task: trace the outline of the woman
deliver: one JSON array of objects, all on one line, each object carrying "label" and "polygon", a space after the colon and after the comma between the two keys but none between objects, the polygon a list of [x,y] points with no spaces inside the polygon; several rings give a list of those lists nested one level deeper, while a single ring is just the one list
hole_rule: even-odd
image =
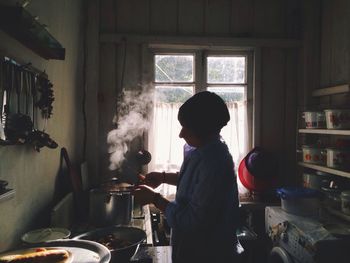
[{"label": "woman", "polygon": [[[135,191],[135,201],[143,204],[152,203],[164,213],[167,221],[172,230],[171,244],[173,248],[172,257],[174,263],[216,262],[220,263],[229,262],[234,262],[235,250],[237,242],[236,233],[238,218],[238,194],[233,160],[226,145],[220,138],[220,132],[230,119],[226,105],[222,99],[214,93],[205,91],[196,94],[186,101],[179,109],[178,119],[182,127],[179,137],[184,139],[189,146],[193,147],[185,157],[179,174],[153,172],[146,175],[144,179],[145,184]],[[170,202],[158,193],[155,193],[152,187],[158,187],[162,182],[177,185],[176,198],[174,202]]]}]

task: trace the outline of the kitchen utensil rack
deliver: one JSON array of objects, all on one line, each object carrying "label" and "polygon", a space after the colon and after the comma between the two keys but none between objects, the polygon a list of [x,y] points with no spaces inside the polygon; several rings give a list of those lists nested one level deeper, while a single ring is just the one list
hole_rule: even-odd
[{"label": "kitchen utensil rack", "polygon": [[37,19],[28,12],[24,7],[20,6],[14,6],[0,5],[0,28],[8,34],[20,42],[25,46],[33,51],[42,57],[46,59],[50,59],[65,60],[65,50],[62,46],[47,30],[45,25],[39,23]]},{"label": "kitchen utensil rack", "polygon": [[[36,151],[40,151],[41,147],[46,146],[50,148],[56,148],[57,144],[49,138],[49,135],[44,132],[47,120],[52,113],[52,103],[54,99],[53,94],[53,86],[49,80],[46,73],[35,68],[29,63],[22,63],[16,60],[0,53],[0,117],[1,133],[0,146],[13,145],[20,145],[30,143],[33,145]],[[37,109],[41,110],[42,119],[45,119],[43,131],[40,131],[37,127],[36,113]]]}]

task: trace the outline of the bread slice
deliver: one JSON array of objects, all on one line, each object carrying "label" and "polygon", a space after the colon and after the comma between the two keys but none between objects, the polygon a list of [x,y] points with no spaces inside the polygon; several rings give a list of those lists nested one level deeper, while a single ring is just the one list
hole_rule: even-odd
[{"label": "bread slice", "polygon": [[4,256],[0,258],[0,263],[52,263],[65,262],[69,257],[69,252],[63,249],[54,249],[56,248],[50,249],[40,248],[32,252],[22,254],[10,255]]}]

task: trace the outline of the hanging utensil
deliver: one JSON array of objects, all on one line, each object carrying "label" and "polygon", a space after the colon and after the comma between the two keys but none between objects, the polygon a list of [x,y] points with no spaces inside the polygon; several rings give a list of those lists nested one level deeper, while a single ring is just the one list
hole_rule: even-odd
[{"label": "hanging utensil", "polygon": [[18,65],[13,65],[12,70],[12,85],[11,89],[14,88],[16,93],[17,101],[17,113],[10,114],[7,120],[6,135],[9,140],[13,143],[18,144],[23,144],[27,142],[29,134],[33,131],[33,124],[30,117],[21,113],[21,101],[22,79],[22,69],[17,66]]},{"label": "hanging utensil", "polygon": [[3,92],[2,103],[1,109],[2,107],[1,117],[0,115],[2,125],[3,127],[4,133],[0,141],[1,145],[6,145],[13,144],[7,140],[6,137],[7,119],[9,112],[9,107],[10,95],[11,85],[10,81],[11,77],[11,71],[10,64],[6,61],[2,61],[2,88]]},{"label": "hanging utensil", "polygon": [[0,61],[0,140],[3,141],[5,140],[4,126],[3,117],[4,95],[5,97],[4,79],[4,64],[2,58]]}]

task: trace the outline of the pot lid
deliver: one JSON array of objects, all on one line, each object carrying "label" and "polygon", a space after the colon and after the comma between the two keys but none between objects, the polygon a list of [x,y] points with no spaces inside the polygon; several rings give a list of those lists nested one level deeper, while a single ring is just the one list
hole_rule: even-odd
[{"label": "pot lid", "polygon": [[105,191],[109,191],[118,192],[128,191],[132,190],[134,186],[132,184],[126,183],[105,183],[107,184],[103,184],[100,189]]},{"label": "pot lid", "polygon": [[67,238],[69,237],[71,233],[68,229],[62,228],[41,228],[43,229],[38,229],[25,233],[21,238],[23,242],[32,244],[61,239]]},{"label": "pot lid", "polygon": [[283,188],[278,188],[277,190],[277,194],[283,199],[305,198],[314,198],[319,196],[320,195],[318,191],[314,189],[307,188],[301,187],[285,187]]}]

